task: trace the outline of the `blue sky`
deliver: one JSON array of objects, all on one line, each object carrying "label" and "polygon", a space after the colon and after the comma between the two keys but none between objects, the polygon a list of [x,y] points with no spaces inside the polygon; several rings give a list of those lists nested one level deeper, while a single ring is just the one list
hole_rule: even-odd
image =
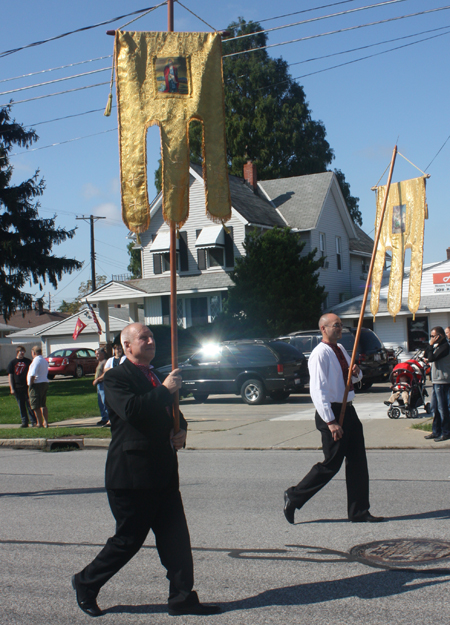
[{"label": "blue sky", "polygon": [[[372,190],[389,163],[394,145],[398,143],[399,152],[431,175],[427,187],[429,218],[425,227],[424,262],[443,261],[450,246],[447,185],[450,154],[450,136],[448,63],[450,35],[450,5],[443,0],[398,0],[369,9],[354,11],[381,1],[351,0],[280,0],[276,3],[265,0],[228,1],[183,0],[183,4],[219,31],[241,15],[247,20],[265,20],[297,11],[314,10],[263,22],[265,29],[321,17],[325,17],[269,33],[269,45],[299,39],[304,40],[268,49],[271,56],[284,58],[291,65],[290,72],[303,85],[313,118],[324,123],[335,158],[331,167],[343,170],[353,195],[359,197],[365,231],[373,235],[376,196]],[[79,283],[90,278],[90,254],[89,225],[75,217],[89,214],[106,217],[95,224],[97,273],[110,276],[127,273],[127,230],[121,222],[116,108],[108,119],[102,113],[109,93],[109,84],[21,103],[26,99],[110,81],[111,58],[114,41],[104,31],[124,25],[130,18],[0,57],[0,93],[99,69],[103,72],[0,96],[0,105],[14,98],[13,115],[20,124],[33,125],[40,138],[35,151],[13,150],[14,182],[20,182],[39,169],[48,184],[41,202],[40,217],[48,218],[55,214],[57,225],[70,229],[79,226],[74,240],[54,248],[54,253],[85,261],[82,271],[63,278],[57,290],[45,285],[46,303],[50,292],[53,307],[76,297]],[[108,0],[78,0],[75,4],[50,0],[16,0],[2,6],[2,33],[0,53],[151,6],[145,2]],[[132,30],[167,30],[167,7],[163,6],[128,27]],[[153,175],[159,156],[159,131],[153,127],[148,136],[149,196],[154,197]],[[175,31],[209,30],[206,26],[175,2]],[[399,156],[394,174],[394,181],[421,175],[416,169]],[[94,59],[98,60],[31,76],[25,75]],[[392,19],[443,7],[447,9],[401,19]],[[39,297],[38,286],[28,289]],[[99,108],[100,112],[78,115]],[[364,24],[393,20],[370,26]]]}]

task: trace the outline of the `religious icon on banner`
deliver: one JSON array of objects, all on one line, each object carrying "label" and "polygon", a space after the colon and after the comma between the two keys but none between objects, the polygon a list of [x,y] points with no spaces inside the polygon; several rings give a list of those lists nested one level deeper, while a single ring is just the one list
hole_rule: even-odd
[{"label": "religious icon on banner", "polygon": [[[414,316],[418,309],[420,302],[423,258],[424,228],[424,223],[428,216],[428,211],[426,201],[426,177],[415,178],[390,185],[385,216],[382,224],[380,237],[375,257],[372,279],[372,286],[370,306],[373,317],[378,313],[381,283],[384,269],[386,251],[390,252],[392,257],[391,264],[387,303],[388,312],[395,318],[401,309],[404,271],[404,258],[406,249],[411,249],[411,263],[409,279],[408,302],[408,307]],[[378,232],[381,213],[386,193],[386,185],[377,188],[377,211],[375,228]]]},{"label": "religious icon on banner", "polygon": [[161,129],[163,216],[167,223],[181,227],[187,219],[189,210],[189,123],[195,119],[203,124],[203,178],[205,187],[207,216],[219,223],[231,218],[231,204],[228,180],[226,149],[222,65],[221,37],[218,33],[132,32],[116,31],[115,48],[121,180],[122,216],[129,229],[138,234],[148,229],[150,221],[147,181],[146,138],[148,128],[156,123]]}]

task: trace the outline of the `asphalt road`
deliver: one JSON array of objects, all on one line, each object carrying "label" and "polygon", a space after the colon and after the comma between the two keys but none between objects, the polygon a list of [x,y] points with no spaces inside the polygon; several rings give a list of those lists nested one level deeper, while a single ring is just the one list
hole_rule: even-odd
[{"label": "asphalt road", "polygon": [[[351,524],[346,521],[345,486],[343,471],[296,515],[296,526],[288,525],[282,513],[282,493],[287,486],[297,482],[322,455],[314,451],[185,451],[180,453],[181,487],[191,534],[196,571],[196,586],[203,601],[220,602],[225,613],[209,618],[207,622],[230,625],[276,624],[343,625],[441,624],[450,618],[447,583],[450,579],[450,562],[445,560],[393,570],[358,561],[349,554],[351,548],[368,542],[407,539],[450,540],[449,475],[448,450],[369,451],[372,512],[389,518],[382,524]],[[0,569],[1,625],[64,625],[91,622],[77,607],[69,577],[91,560],[114,529],[102,484],[106,451],[97,450],[51,453],[0,449],[1,543],[2,565]],[[173,622],[164,610],[169,587],[154,547],[151,535],[142,551],[102,589],[98,600],[105,613],[99,623],[145,625]],[[177,622],[197,625],[202,619],[198,617],[179,617]]]}]

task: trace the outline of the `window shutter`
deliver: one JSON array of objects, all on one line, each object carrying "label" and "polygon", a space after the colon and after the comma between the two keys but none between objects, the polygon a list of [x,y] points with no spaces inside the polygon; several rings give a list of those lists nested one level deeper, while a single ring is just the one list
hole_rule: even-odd
[{"label": "window shutter", "polygon": [[154,272],[156,274],[161,274],[162,272],[161,259],[161,255],[159,254],[153,254]]},{"label": "window shutter", "polygon": [[233,227],[228,227],[229,233],[225,232],[225,267],[234,267],[234,252],[233,231]]},{"label": "window shutter", "polygon": [[188,251],[187,240],[187,231],[182,231],[184,232],[180,232],[179,247],[179,253],[180,271],[188,271],[189,269]]},{"label": "window shutter", "polygon": [[170,296],[166,295],[168,296],[161,296],[162,314],[162,323],[165,325],[170,325]]},{"label": "window shutter", "polygon": [[198,269],[201,270],[205,270],[206,268],[206,250],[204,249],[199,249],[198,251],[197,249],[198,263]]}]

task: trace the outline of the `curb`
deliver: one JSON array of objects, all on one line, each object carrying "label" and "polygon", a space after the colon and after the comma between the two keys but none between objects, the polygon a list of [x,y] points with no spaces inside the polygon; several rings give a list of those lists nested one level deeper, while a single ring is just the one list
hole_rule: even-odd
[{"label": "curb", "polygon": [[20,438],[0,439],[0,448],[27,449],[35,449],[43,451],[48,451],[73,447],[78,447],[78,449],[93,448],[100,448],[107,449],[110,443],[110,439],[102,439],[75,437],[58,438],[48,439],[43,438],[25,439]]}]

